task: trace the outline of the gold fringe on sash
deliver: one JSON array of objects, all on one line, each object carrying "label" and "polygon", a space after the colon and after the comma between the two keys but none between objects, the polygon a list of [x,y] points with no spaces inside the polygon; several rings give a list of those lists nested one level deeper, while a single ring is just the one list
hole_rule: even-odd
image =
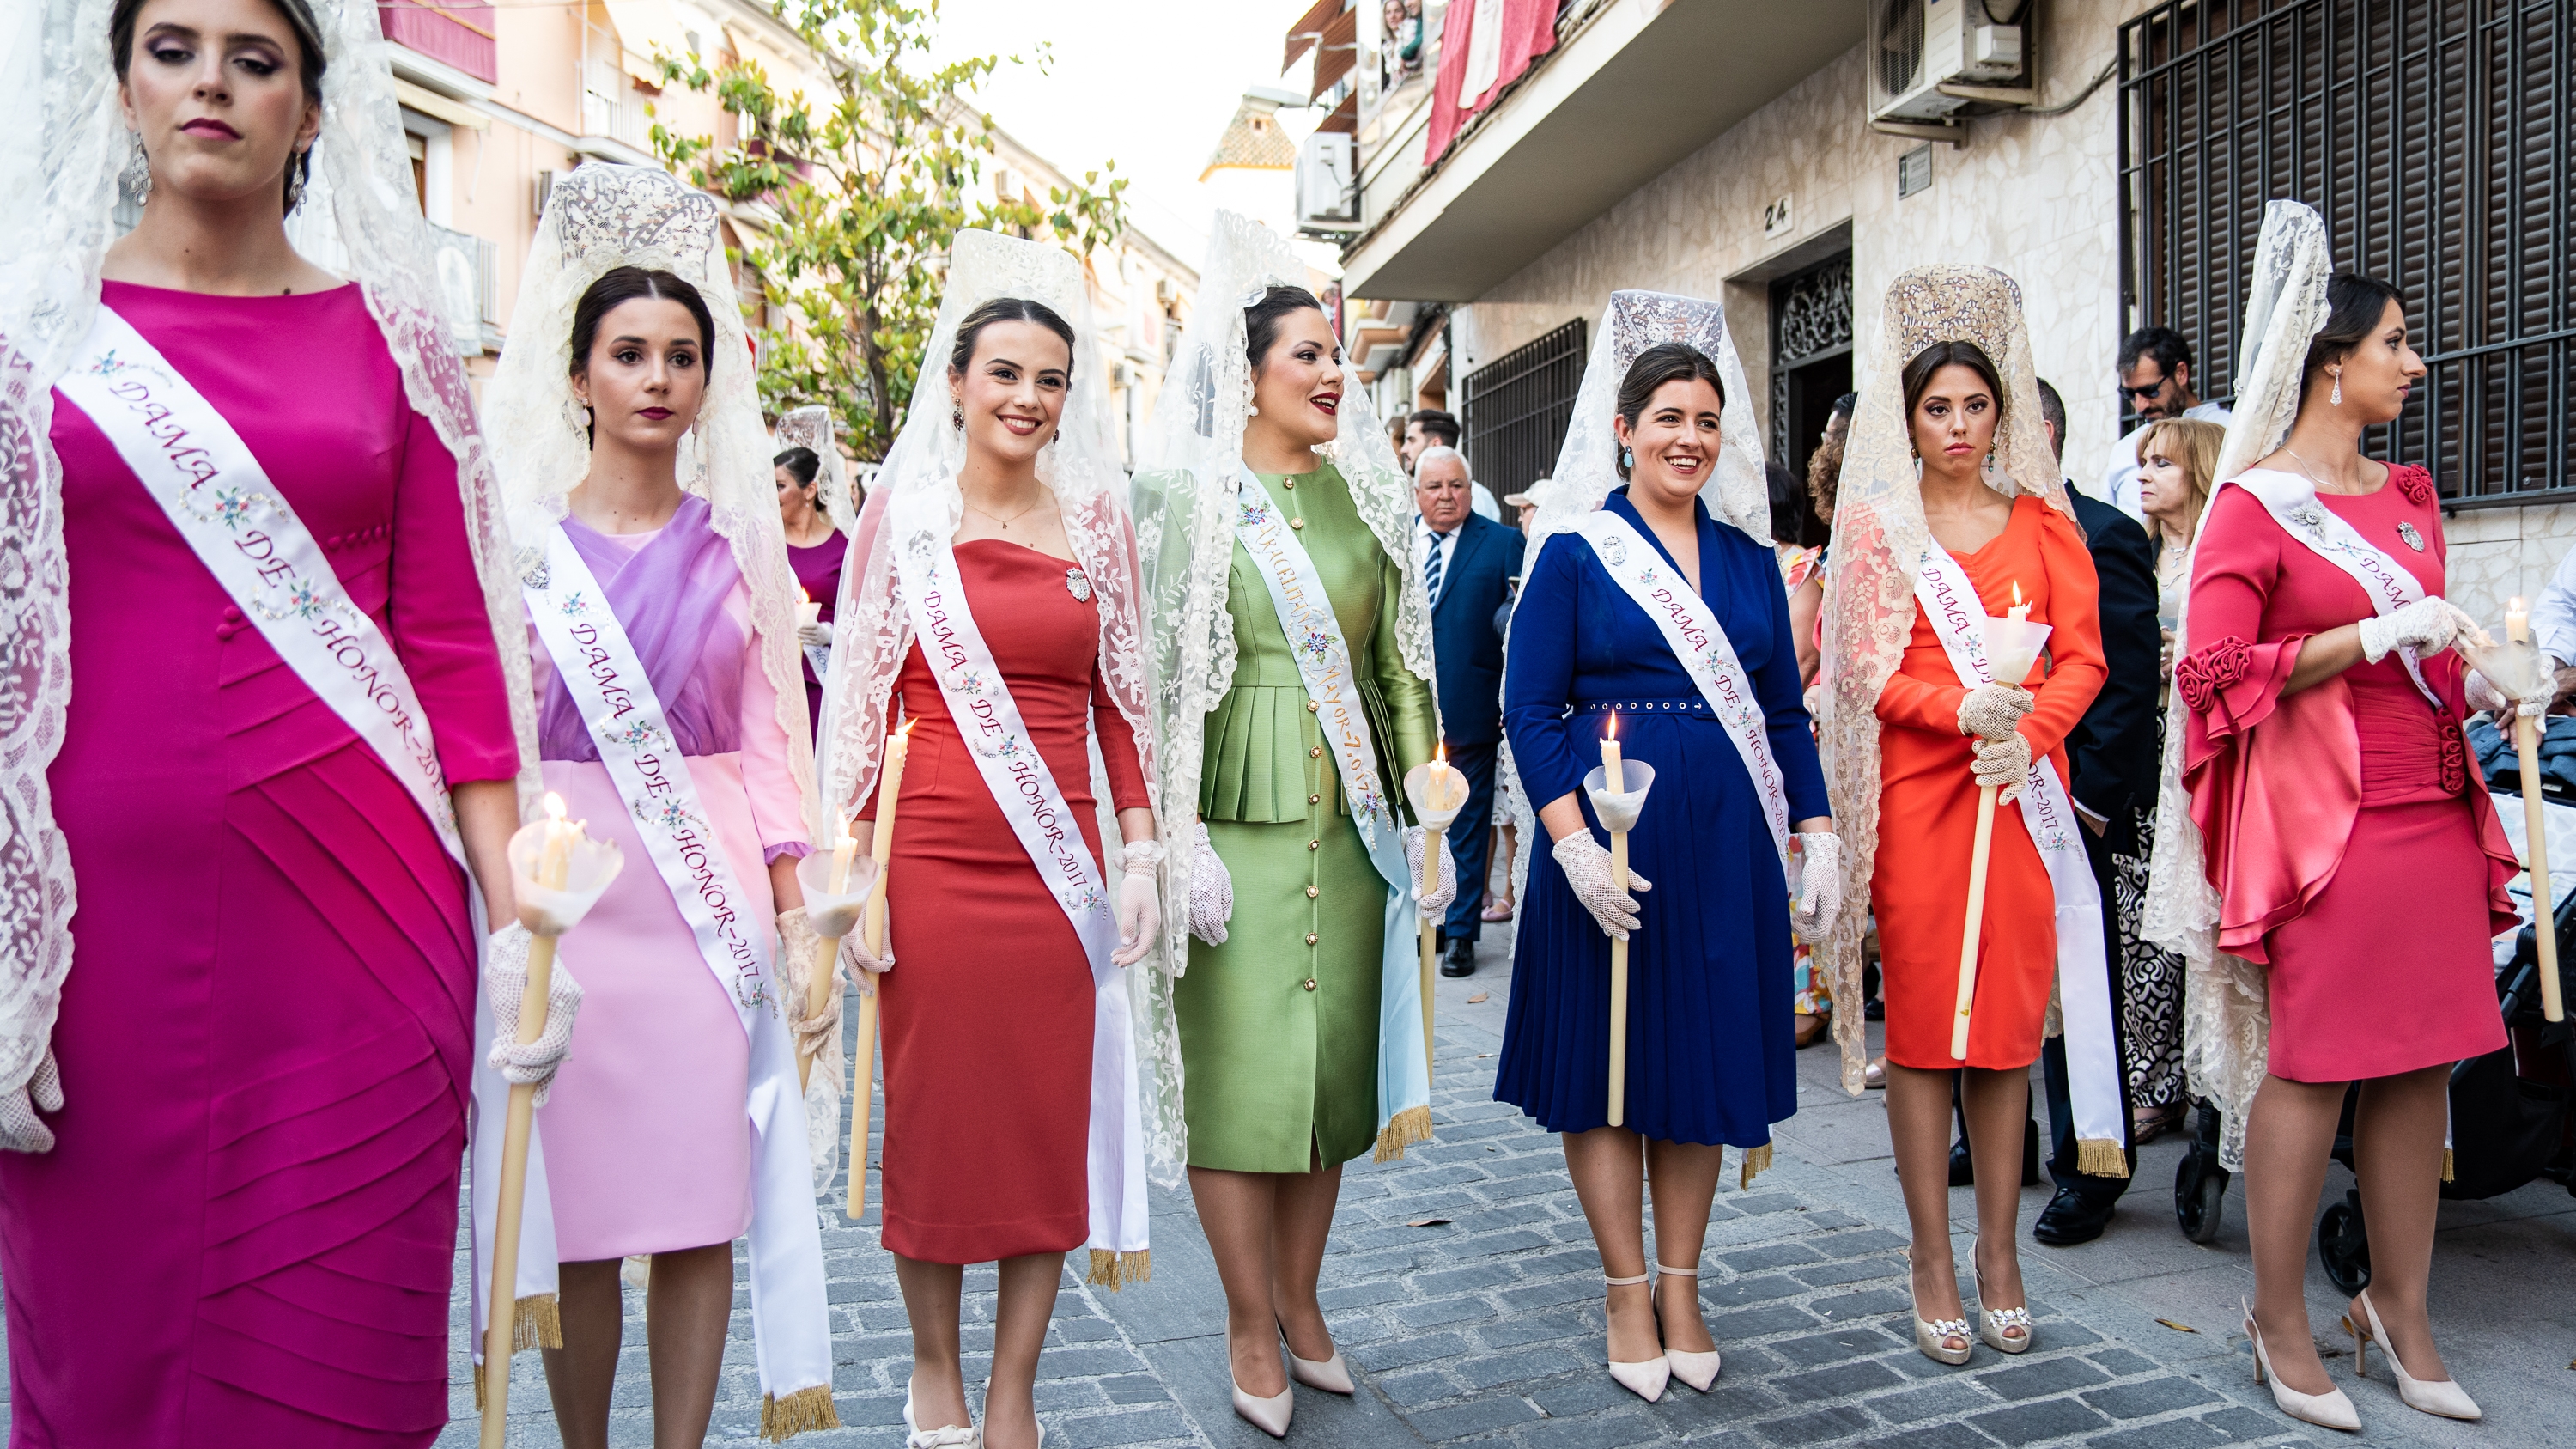
[{"label": "gold fringe on sash", "polygon": [[2124,1150],[2120,1141],[2105,1139],[2078,1139],[2077,1167],[2080,1174],[2103,1177],[2127,1178],[2130,1174]]},{"label": "gold fringe on sash", "polygon": [[783,1399],[764,1395],[759,1435],[765,1440],[778,1443],[800,1432],[842,1428],[833,1398],[831,1386],[827,1383],[794,1392]]},{"label": "gold fringe on sash", "polygon": [[2455,1182],[2455,1163],[2454,1148],[2447,1146],[2443,1149],[2441,1181],[2447,1183]]},{"label": "gold fringe on sash", "polygon": [[1433,1134],[1430,1107],[1426,1104],[1406,1109],[1395,1115],[1377,1137],[1373,1160],[1381,1163],[1401,1159],[1407,1146],[1413,1143],[1429,1140]]},{"label": "gold fringe on sash", "polygon": [[1755,1147],[1744,1149],[1742,1157],[1739,1190],[1748,1190],[1758,1173],[1768,1170],[1773,1166],[1773,1144],[1766,1143]]},{"label": "gold fringe on sash", "polygon": [[1151,1281],[1151,1258],[1150,1249],[1124,1253],[1106,1249],[1091,1249],[1089,1271],[1086,1282],[1090,1285],[1107,1287],[1112,1292],[1120,1291],[1127,1285]]},{"label": "gold fringe on sash", "polygon": [[[560,1324],[559,1298],[554,1294],[537,1294],[518,1298],[514,1306],[511,1350],[514,1354],[519,1351],[542,1348],[561,1349],[563,1345]],[[472,1366],[472,1379],[478,1413],[484,1405],[484,1364],[477,1363]]]}]

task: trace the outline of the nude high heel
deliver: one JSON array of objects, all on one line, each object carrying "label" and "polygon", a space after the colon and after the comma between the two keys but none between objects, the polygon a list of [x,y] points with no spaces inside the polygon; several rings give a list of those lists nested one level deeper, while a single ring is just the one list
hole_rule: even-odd
[{"label": "nude high heel", "polygon": [[[1671,1365],[1666,1357],[1659,1356],[1650,1360],[1631,1362],[1608,1360],[1608,1368],[1616,1381],[1649,1403],[1655,1402],[1662,1396],[1671,1375]],[[1605,1277],[1606,1286],[1635,1286],[1648,1283],[1654,1274],[1643,1274],[1632,1277]]]},{"label": "nude high heel", "polygon": [[1355,1384],[1350,1375],[1338,1346],[1327,1360],[1319,1361],[1304,1360],[1296,1355],[1292,1346],[1287,1346],[1283,1324],[1281,1334],[1294,1381],[1322,1391],[1346,1396],[1355,1394]]},{"label": "nude high heel", "polygon": [[974,1426],[944,1426],[922,1431],[918,1426],[908,1385],[901,1418],[907,1434],[906,1449],[981,1449],[981,1430]]},{"label": "nude high heel", "polygon": [[2410,1407],[2427,1414],[2467,1421],[2482,1420],[2482,1410],[2454,1380],[2419,1380],[2410,1376],[2390,1344],[2385,1331],[2365,1290],[2356,1297],[2364,1316],[2364,1323],[2356,1323],[2348,1311],[2343,1318],[2343,1325],[2355,1340],[2356,1377],[2367,1378],[2366,1346],[2376,1342],[2397,1382],[2401,1400]]},{"label": "nude high heel", "polygon": [[1258,1398],[1247,1393],[1230,1375],[1233,1408],[1238,1415],[1274,1438],[1285,1438],[1293,1411],[1293,1386],[1270,1398]]},{"label": "nude high heel", "polygon": [[2267,1353],[2249,1305],[2240,1300],[2244,1328],[2254,1348],[2256,1384],[2263,1385],[2268,1380],[2277,1407],[2291,1418],[2319,1426],[2357,1433],[2362,1427],[2356,1408],[2340,1389],[2331,1389],[2323,1395],[2310,1395],[2285,1386],[2271,1371]]},{"label": "nude high heel", "polygon": [[[1977,1255],[1978,1239],[1972,1239],[1972,1274],[1980,1300],[1979,1336],[1990,1346],[2008,1354],[2021,1354],[2032,1346],[2034,1335],[2028,1304],[2014,1308],[1990,1308]],[[2010,1337],[2009,1329],[2021,1329],[2020,1338]]]},{"label": "nude high heel", "polygon": [[[1912,1321],[1915,1345],[1921,1353],[1937,1362],[1953,1366],[1966,1365],[1970,1360],[1974,1346],[1966,1341],[1970,1338],[1969,1325],[1965,1318],[1929,1320],[1922,1317],[1918,1298],[1913,1295],[1909,1270],[1909,1298],[1914,1302],[1909,1315]],[[1947,1339],[1962,1339],[1962,1345],[1954,1349],[1947,1346]],[[1912,1263],[1912,1254],[1909,1250],[1909,1269]]]},{"label": "nude high heel", "polygon": [[[1663,1354],[1673,1376],[1700,1393],[1708,1392],[1721,1372],[1721,1354],[1715,1349],[1703,1352],[1684,1351],[1667,1348]],[[1699,1271],[1696,1267],[1688,1269],[1675,1268],[1657,1263],[1657,1275],[1690,1279],[1695,1293]],[[1655,1297],[1659,1300],[1660,1276],[1655,1289]]]}]

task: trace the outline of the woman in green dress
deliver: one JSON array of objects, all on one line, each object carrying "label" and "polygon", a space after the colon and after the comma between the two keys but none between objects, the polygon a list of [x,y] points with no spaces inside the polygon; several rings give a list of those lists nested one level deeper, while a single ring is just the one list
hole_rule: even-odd
[{"label": "woman in green dress", "polygon": [[1438,737],[1425,595],[1408,556],[1413,496],[1313,295],[1281,280],[1305,275],[1292,252],[1267,229],[1222,212],[1196,315],[1158,407],[1159,459],[1135,481],[1140,540],[1155,573],[1154,651],[1164,692],[1161,799],[1171,833],[1174,948],[1189,964],[1175,985],[1191,1187],[1226,1290],[1235,1409],[1271,1435],[1285,1435],[1293,1400],[1288,1378],[1343,1395],[1353,1387],[1324,1323],[1315,1290],[1344,1162],[1369,1151],[1384,1161],[1430,1133],[1423,1003],[1414,964],[1420,910],[1444,910],[1457,882],[1443,842],[1436,890],[1417,902],[1424,832],[1405,823],[1404,773],[1432,758]]}]

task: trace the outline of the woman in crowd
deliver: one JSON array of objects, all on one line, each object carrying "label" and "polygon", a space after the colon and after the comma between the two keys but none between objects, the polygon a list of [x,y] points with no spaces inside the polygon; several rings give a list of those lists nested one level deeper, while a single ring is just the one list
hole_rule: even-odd
[{"label": "woman in crowd", "polygon": [[[2074,836],[2061,742],[2103,683],[2094,572],[2042,429],[2017,285],[1984,268],[1934,267],[1901,274],[1886,300],[1887,353],[1856,413],[1836,503],[1834,588],[1827,601],[1824,747],[1834,762],[1834,811],[1855,854],[1854,882],[1867,882],[1884,960],[1888,1118],[1912,1230],[1913,1339],[1928,1357],[1963,1364],[1973,1348],[1949,1246],[1948,1161],[1953,1072],[1962,1067],[1980,1229],[1973,1251],[1982,1319],[1978,1336],[2003,1353],[2026,1352],[2033,1338],[2014,1244],[2029,1083],[2059,970],[2106,971],[2093,877]],[[1951,1050],[1980,786],[1999,788],[1992,838],[1965,1051]],[[2050,625],[2045,658],[2028,679],[1987,679],[1983,620],[2026,608],[2029,621]],[[2103,1121],[2099,1094],[2076,1082],[2086,1160],[2121,1171],[2116,1078]],[[1867,920],[1855,901],[1835,938],[1836,999],[1858,999],[1858,942]],[[1859,1089],[1864,1053],[1856,1013],[1837,1014],[1849,1088]],[[2082,1025],[2109,1051],[2107,1004],[2098,1023],[2069,1018],[2070,1044]]]},{"label": "woman in crowd", "polygon": [[[0,1270],[8,1298],[12,1439],[39,1445],[429,1444],[448,1418],[448,1299],[471,1076],[481,922],[513,919],[506,852],[522,755],[509,681],[526,677],[506,547],[463,375],[447,345],[425,226],[412,205],[374,5],[293,0],[120,0],[47,9],[1,66],[13,97],[48,97],[29,145],[40,180],[0,220],[0,254],[56,260],[0,292],[0,373],[37,382],[0,391],[13,598],[1,645],[33,695],[15,701],[0,755],[11,945],[0,1036]],[[285,229],[296,209],[349,247],[350,283],[303,259]],[[495,997],[517,1001],[527,936],[514,926],[492,946]],[[115,236],[119,173],[145,196],[139,225]],[[240,564],[240,522],[270,543],[268,570]],[[203,448],[177,468],[159,439],[175,427]],[[538,1082],[562,1044],[512,1059]],[[377,696],[351,684],[352,659],[373,672]]]},{"label": "woman in crowd", "polygon": [[[958,235],[910,414],[879,473],[853,549],[850,648],[839,675],[825,757],[829,796],[870,819],[894,809],[884,960],[853,941],[882,999],[887,1118],[883,1146],[883,1244],[892,1253],[915,1345],[904,1415],[912,1449],[975,1444],[1030,1449],[1042,1440],[1032,1390],[1067,1253],[1089,1244],[1088,1281],[1114,1289],[1147,1276],[1146,1143],[1175,1139],[1177,1086],[1157,882],[1162,853],[1148,794],[1154,771],[1134,544],[1080,265],[1053,245],[969,230]],[[999,1285],[982,1427],[973,1426],[964,1382],[960,1316],[964,1265],[997,1262]],[[1089,757],[1097,745],[1121,847],[1106,855]],[[881,799],[888,732],[899,716],[908,745],[893,803]],[[1136,1057],[1138,1021],[1166,1092],[1143,1097]],[[1070,817],[1079,833],[1048,850],[1049,824]],[[1167,1154],[1153,1165],[1176,1184],[1179,1164]]]},{"label": "woman in crowd", "polygon": [[[1384,1161],[1430,1133],[1424,1016],[1415,963],[1423,830],[1403,825],[1405,772],[1432,759],[1437,736],[1426,600],[1408,550],[1414,496],[1316,299],[1296,284],[1306,270],[1275,232],[1221,212],[1198,302],[1157,409],[1158,465],[1137,477],[1139,522],[1160,535],[1155,584],[1156,667],[1164,687],[1161,805],[1175,844],[1173,898],[1188,900],[1188,971],[1175,990],[1186,1076],[1190,1186],[1227,1295],[1229,1353],[1237,1412],[1272,1435],[1285,1435],[1294,1399],[1278,1356],[1283,1335],[1297,1381],[1343,1395],[1354,1387],[1326,1328],[1315,1290],[1345,1161],[1372,1150]],[[1444,911],[1457,885],[1444,840],[1422,911]]]},{"label": "woman in crowd", "polygon": [[[1607,1274],[1608,1368],[1621,1385],[1654,1402],[1673,1376],[1706,1393],[1721,1368],[1697,1290],[1700,1252],[1726,1145],[1742,1151],[1744,1183],[1769,1161],[1771,1126],[1797,1110],[1789,966],[1793,924],[1810,933],[1837,911],[1840,871],[1776,563],[1766,543],[1771,509],[1744,380],[1717,304],[1651,293],[1616,292],[1600,328],[1563,451],[1532,533],[1543,543],[1517,610],[1503,700],[1515,771],[1553,847],[1532,857],[1495,1093],[1562,1136],[1567,1164]],[[1651,767],[1654,784],[1629,840],[1630,889],[1621,889],[1583,783],[1614,736],[1626,751],[1623,769]],[[1610,937],[1631,942],[1625,1022],[1610,1015]],[[1609,1034],[1624,1027],[1623,1111],[1611,1111]],[[1641,1227],[1641,1182],[1651,1182],[1656,1249],[1650,1272]],[[1809,890],[1793,909],[1788,875],[1793,833]]]},{"label": "woman in crowd", "polygon": [[[2156,813],[2152,803],[2141,803],[2135,813],[2136,853],[2115,857],[2115,902],[2120,924],[2124,1070],[2135,1117],[2133,1143],[2142,1144],[2180,1125],[2189,1106],[2183,1061],[2184,998],[2182,957],[2148,940],[2141,929]],[[2191,543],[2208,498],[2225,428],[2198,420],[2174,417],[2149,425],[2138,443],[2140,501],[2156,563],[2160,621],[2166,649],[2159,668],[2167,683],[2159,704],[2170,702],[2171,643],[2189,581]]]},{"label": "woman in crowd", "polygon": [[[2274,201],[2265,216],[2246,321],[2250,353],[2195,555],[2174,673],[2180,751],[2170,757],[2148,927],[2204,943],[2192,963],[2194,1052],[2241,1131],[2256,1292],[2244,1325],[2282,1411],[2312,1424],[2358,1431],[2360,1415],[2320,1362],[2304,1300],[2307,1239],[2349,1084],[2361,1083],[2351,1129],[2358,1183],[2370,1225],[2372,1280],[2344,1315],[2357,1355],[2381,1349],[2405,1404],[2429,1414],[2476,1420],[2479,1408],[2448,1375],[2425,1310],[2453,1063],[2503,1047],[2488,940],[2517,921],[2505,887],[2519,867],[2460,735],[2466,708],[2545,710],[2548,691],[2515,702],[2446,651],[2480,631],[2443,597],[2445,549],[2435,487],[2424,469],[2365,457],[2363,431],[2396,420],[2424,373],[2398,293],[2379,280],[2331,270],[2322,221],[2300,203]],[[2158,929],[2198,920],[2194,934]]]},{"label": "woman in crowd", "polygon": [[[700,1442],[712,1412],[734,1294],[733,1240],[748,1233],[766,1432],[834,1427],[829,1334],[805,1119],[791,1036],[838,1033],[839,1004],[802,1023],[819,943],[802,911],[795,861],[809,851],[815,794],[793,649],[798,591],[758,468],[768,456],[713,200],[654,170],[587,164],[554,187],[531,254],[487,413],[526,588],[544,781],[598,837],[618,841],[627,865],[559,950],[594,981],[568,1063],[538,1115],[561,1288],[562,1347],[544,1351],[545,1371],[566,1444],[604,1447],[621,1343],[620,1259],[652,1256],[647,1305],[657,1439],[676,1446]],[[680,270],[648,270],[625,260],[646,251]]]},{"label": "woman in crowd", "polygon": [[819,730],[824,681],[828,673],[842,571],[849,549],[849,533],[855,523],[844,464],[833,442],[829,410],[813,405],[795,410],[781,419],[775,440],[784,446],[772,459],[777,497],[790,563],[805,600],[817,617],[799,623],[798,639],[802,652],[809,730]]}]

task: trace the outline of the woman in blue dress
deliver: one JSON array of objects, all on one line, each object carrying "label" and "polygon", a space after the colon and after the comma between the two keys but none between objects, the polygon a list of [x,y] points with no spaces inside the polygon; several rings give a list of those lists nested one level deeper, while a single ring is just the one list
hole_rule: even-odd
[{"label": "woman in blue dress", "polygon": [[[1569,1170],[1606,1267],[1609,1368],[1620,1382],[1651,1402],[1674,1376],[1705,1393],[1720,1367],[1695,1291],[1657,1292],[1650,1279],[1694,1279],[1725,1145],[1742,1149],[1744,1180],[1769,1163],[1770,1124],[1795,1112],[1792,933],[1818,935],[1839,906],[1839,863],[1777,565],[1770,549],[1726,517],[1767,517],[1767,489],[1750,419],[1726,400],[1747,395],[1715,305],[1643,293],[1616,293],[1534,538],[1543,539],[1514,616],[1504,682],[1504,724],[1521,785],[1553,849],[1532,852],[1496,1094],[1563,1136]],[[1613,885],[1605,834],[1584,788],[1614,716],[1625,759],[1653,766],[1653,787],[1629,838],[1632,892]],[[1629,939],[1623,1120],[1609,1125],[1610,936]],[[1640,1181],[1652,1180],[1656,1271],[1646,1271]],[[1805,899],[1793,904],[1787,861],[1795,845]],[[1627,487],[1608,491],[1612,463]]]}]

